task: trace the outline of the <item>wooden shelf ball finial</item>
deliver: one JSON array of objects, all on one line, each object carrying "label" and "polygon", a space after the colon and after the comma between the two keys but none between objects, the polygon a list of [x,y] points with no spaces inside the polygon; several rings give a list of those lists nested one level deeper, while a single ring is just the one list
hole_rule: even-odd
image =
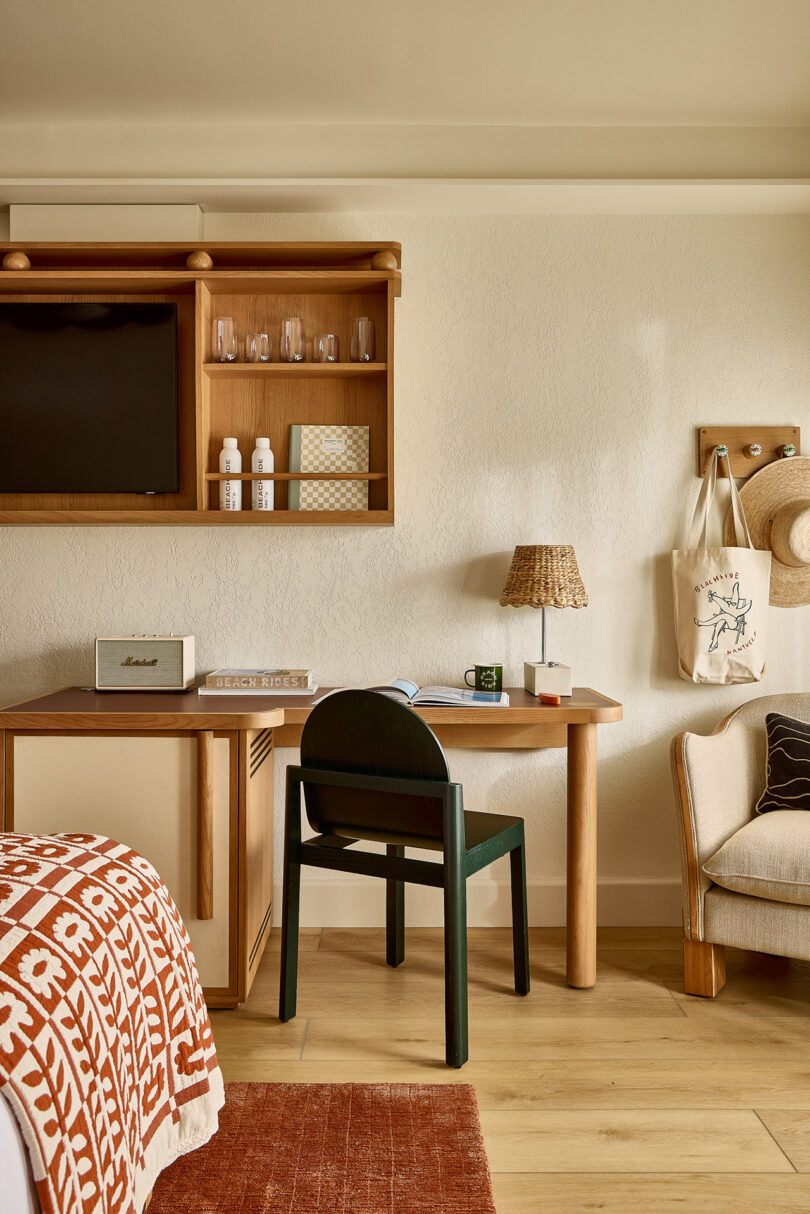
[{"label": "wooden shelf ball finial", "polygon": [[397,270],[397,261],[396,256],[392,250],[382,250],[373,255],[371,261],[371,268],[377,270]]},{"label": "wooden shelf ball finial", "polygon": [[4,270],[12,271],[29,270],[31,266],[30,260],[24,252],[20,251],[13,251],[5,254],[2,261],[2,265]]},{"label": "wooden shelf ball finial", "polygon": [[198,250],[190,253],[187,258],[186,265],[188,269],[197,271],[210,270],[213,268],[213,260],[209,253],[202,250]]}]

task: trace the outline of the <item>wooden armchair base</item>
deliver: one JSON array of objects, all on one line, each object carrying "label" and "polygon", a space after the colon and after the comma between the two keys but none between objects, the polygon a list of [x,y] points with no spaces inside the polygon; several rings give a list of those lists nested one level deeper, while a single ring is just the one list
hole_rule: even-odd
[{"label": "wooden armchair base", "polygon": [[684,959],[684,989],[687,994],[705,997],[715,997],[725,984],[726,978],[724,946],[705,942],[683,939]]}]

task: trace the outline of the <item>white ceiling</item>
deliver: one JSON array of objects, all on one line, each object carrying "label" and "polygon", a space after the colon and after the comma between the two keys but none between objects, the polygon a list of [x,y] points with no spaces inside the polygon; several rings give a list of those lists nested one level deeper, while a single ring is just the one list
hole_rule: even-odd
[{"label": "white ceiling", "polygon": [[0,74],[0,123],[124,122],[426,124],[503,124],[521,126],[810,126],[810,2],[803,0],[281,0],[41,0],[27,3],[5,4],[2,21],[3,65]]}]

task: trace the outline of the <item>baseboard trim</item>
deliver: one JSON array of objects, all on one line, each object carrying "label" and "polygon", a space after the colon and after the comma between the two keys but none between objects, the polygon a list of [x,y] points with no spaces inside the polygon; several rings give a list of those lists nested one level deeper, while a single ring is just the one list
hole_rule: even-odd
[{"label": "baseboard trim", "polygon": [[[384,883],[360,878],[310,879],[303,873],[301,885],[301,927],[375,927],[384,925]],[[678,926],[681,922],[681,883],[676,880],[654,880],[643,882],[604,881],[598,885],[598,921],[601,926]],[[489,879],[468,881],[468,922],[470,926],[508,926],[511,920],[509,881]],[[528,890],[529,921],[532,926],[559,926],[565,923],[565,886],[561,883],[530,882]],[[406,924],[413,927],[439,927],[442,922],[442,895],[440,890],[411,886],[406,889]],[[282,891],[280,886],[275,891],[274,918],[277,927],[280,921]]]}]

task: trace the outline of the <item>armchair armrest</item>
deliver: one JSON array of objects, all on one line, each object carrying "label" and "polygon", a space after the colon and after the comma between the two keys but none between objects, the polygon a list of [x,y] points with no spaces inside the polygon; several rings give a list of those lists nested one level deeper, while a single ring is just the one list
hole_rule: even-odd
[{"label": "armchair armrest", "polygon": [[761,723],[743,719],[739,708],[709,736],[683,732],[674,739],[671,752],[682,867],[684,932],[688,940],[704,940],[703,902],[712,882],[702,871],[702,865],[718,848],[750,819],[763,783]]}]

